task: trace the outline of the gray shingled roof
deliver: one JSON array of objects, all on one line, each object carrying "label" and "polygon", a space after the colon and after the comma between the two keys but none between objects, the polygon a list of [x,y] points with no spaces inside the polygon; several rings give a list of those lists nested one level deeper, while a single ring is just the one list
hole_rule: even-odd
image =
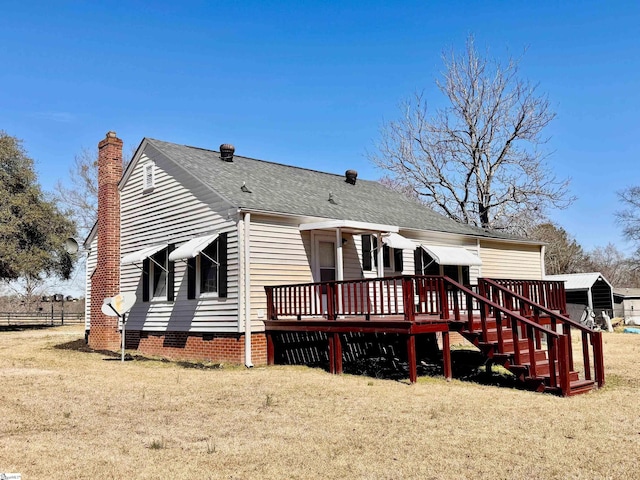
[{"label": "gray shingled roof", "polygon": [[[437,213],[427,207],[409,199],[377,182],[358,179],[355,185],[347,184],[343,176],[234,155],[233,162],[221,161],[219,152],[165,142],[147,138],[148,143],[157,149],[169,159],[184,168],[237,207],[271,212],[376,223],[418,229],[494,238],[527,240],[494,232],[489,232],[456,222]],[[251,193],[242,192],[243,182]],[[330,194],[335,204],[329,201]]]}]

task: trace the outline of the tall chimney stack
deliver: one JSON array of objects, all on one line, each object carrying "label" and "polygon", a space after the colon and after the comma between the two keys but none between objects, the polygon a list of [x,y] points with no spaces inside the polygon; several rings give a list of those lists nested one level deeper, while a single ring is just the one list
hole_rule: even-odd
[{"label": "tall chimney stack", "polygon": [[104,298],[116,296],[120,288],[120,202],[118,188],[118,184],[122,176],[122,140],[117,137],[115,132],[109,131],[106,136],[98,145],[98,207],[97,230],[97,266],[91,281],[91,299],[89,345],[95,349],[117,350],[120,345],[120,336],[118,328],[118,318],[104,315],[101,310]]}]

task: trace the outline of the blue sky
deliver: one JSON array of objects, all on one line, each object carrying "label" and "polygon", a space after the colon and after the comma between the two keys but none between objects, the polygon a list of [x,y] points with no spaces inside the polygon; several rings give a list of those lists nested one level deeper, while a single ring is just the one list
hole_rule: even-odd
[{"label": "blue sky", "polygon": [[58,179],[64,180],[75,155],[84,147],[94,148],[108,130],[116,130],[130,152],[144,136],[216,150],[221,143],[234,143],[237,154],[338,173],[354,167],[362,178],[376,179],[383,175],[366,160],[366,149],[372,149],[382,122],[398,117],[398,103],[420,89],[434,106],[439,100],[434,82],[442,70],[441,51],[450,47],[463,50],[467,35],[474,34],[478,49],[499,58],[520,54],[527,47],[520,72],[547,93],[558,118],[548,128],[551,169],[560,177],[571,176],[571,192],[579,198],[571,208],[550,215],[588,249],[611,242],[627,252],[631,247],[622,240],[612,214],[620,208],[615,191],[640,182],[640,170],[637,166],[639,129],[640,4],[633,2],[477,2],[466,1],[368,2],[164,2],[43,2],[3,1],[0,34],[0,128],[23,139],[30,155],[35,159],[42,186],[50,191]]}]

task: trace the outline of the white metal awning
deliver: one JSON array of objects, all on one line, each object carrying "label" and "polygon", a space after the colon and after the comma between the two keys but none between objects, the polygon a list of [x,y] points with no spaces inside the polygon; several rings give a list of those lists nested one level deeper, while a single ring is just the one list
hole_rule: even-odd
[{"label": "white metal awning", "polygon": [[194,238],[188,241],[170,253],[169,260],[172,261],[183,260],[196,257],[197,256],[214,241],[219,237],[219,233],[212,234]]},{"label": "white metal awning", "polygon": [[477,266],[483,265],[481,259],[477,256],[463,247],[443,246],[434,246],[421,244],[421,246],[439,265]]},{"label": "white metal awning", "polygon": [[150,257],[161,250],[168,247],[166,244],[159,244],[161,245],[156,245],[132,252],[124,256],[121,260],[121,264],[124,265],[139,263]]},{"label": "white metal awning", "polygon": [[396,233],[390,233],[382,235],[382,243],[392,248],[397,249],[405,249],[414,250],[417,248],[417,244],[410,240]]}]

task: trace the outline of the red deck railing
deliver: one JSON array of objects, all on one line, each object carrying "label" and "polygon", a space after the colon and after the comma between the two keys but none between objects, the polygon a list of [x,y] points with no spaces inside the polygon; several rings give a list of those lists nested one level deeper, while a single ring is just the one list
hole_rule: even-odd
[{"label": "red deck railing", "polygon": [[529,300],[536,304],[542,305],[552,310],[557,310],[563,316],[567,316],[566,301],[566,297],[564,281],[528,280],[496,279],[490,279],[495,283]]},{"label": "red deck railing", "polygon": [[[582,364],[586,381],[594,379],[600,388],[604,385],[604,373],[602,332],[593,330],[562,314],[566,309],[566,302],[557,298],[560,290],[564,296],[564,286],[552,285],[542,288],[526,286],[521,280],[516,284],[509,281],[486,279],[479,279],[479,289],[483,296],[498,304],[505,306],[511,310],[516,310],[524,317],[530,318],[537,324],[547,323],[552,331],[556,331],[560,328],[568,343],[569,370],[574,370],[574,363],[573,352],[571,348],[572,328],[580,332],[580,339],[582,354]],[[541,300],[548,300],[547,306],[541,302],[536,302],[531,298],[537,298]],[[534,288],[538,289],[532,297],[522,294],[534,292]],[[536,338],[538,346],[541,338]]]},{"label": "red deck railing", "polygon": [[444,278],[436,276],[399,276],[380,278],[274,286],[265,287],[267,298],[267,317],[271,320],[282,318],[323,317],[333,321],[342,316],[356,317],[360,316],[368,320],[374,317],[403,316],[406,321],[413,321],[417,315],[435,315],[449,319],[449,298],[454,293],[446,291]]},{"label": "red deck railing", "polygon": [[[563,287],[534,281],[527,285],[525,281],[507,283],[514,291],[503,285],[482,278],[479,283],[479,293],[446,277],[436,276],[399,276],[393,277],[266,287],[268,320],[318,318],[339,322],[341,318],[363,317],[365,321],[393,317],[406,321],[413,322],[431,317],[463,323],[465,330],[473,334],[475,330],[487,340],[489,331],[487,319],[494,316],[497,326],[497,342],[499,352],[510,352],[507,343],[512,342],[514,364],[528,369],[528,376],[535,378],[541,361],[535,354],[545,350],[549,368],[549,386],[568,396],[570,392],[570,371],[574,369],[571,345],[571,328],[581,329],[584,345],[590,339],[593,349],[594,377],[600,386],[604,383],[601,336],[559,314],[553,310],[563,311],[563,300],[558,296]],[[583,347],[586,380],[591,378],[588,348]],[[512,340],[504,339],[503,328],[511,328]],[[547,305],[540,305],[518,292],[523,292]],[[542,323],[542,316],[549,318],[549,328]],[[557,325],[562,325],[562,332],[557,331]]]}]

